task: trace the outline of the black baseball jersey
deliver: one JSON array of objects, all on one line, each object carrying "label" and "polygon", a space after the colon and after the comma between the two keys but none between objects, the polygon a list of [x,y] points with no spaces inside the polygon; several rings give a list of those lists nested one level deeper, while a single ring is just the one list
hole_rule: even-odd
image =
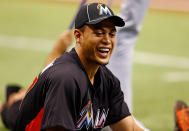
[{"label": "black baseball jersey", "polygon": [[17,124],[15,129],[18,131],[35,131],[39,130],[43,131],[53,127],[60,126],[69,131],[73,131],[80,130],[84,131],[88,130],[93,131],[98,131],[105,126],[112,124],[130,115],[127,105],[124,101],[124,97],[122,92],[120,88],[120,83],[118,79],[104,66],[100,66],[96,74],[95,75],[94,84],[92,85],[84,68],[74,48],[69,52],[65,53],[46,68],[45,68],[35,80],[22,102],[20,108],[20,112],[17,120]]}]

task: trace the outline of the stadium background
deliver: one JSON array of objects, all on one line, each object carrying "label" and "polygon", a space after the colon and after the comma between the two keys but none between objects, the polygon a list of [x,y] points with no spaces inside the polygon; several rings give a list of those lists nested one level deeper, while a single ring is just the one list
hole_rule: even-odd
[{"label": "stadium background", "polygon": [[[134,66],[133,82],[134,94],[134,115],[148,127],[153,131],[169,131],[173,130],[174,124],[173,107],[176,100],[179,99],[186,101],[189,105],[189,51],[189,0],[152,0],[149,11],[144,21],[142,31],[135,47]],[[66,29],[67,29],[76,11],[80,0],[27,0],[0,0],[0,100],[5,101],[5,85],[8,83],[17,83],[26,88],[30,85],[35,76],[39,73],[43,66],[48,54],[59,35]],[[113,0],[113,9],[118,13],[121,0]],[[7,131],[1,122],[0,123],[0,131]]]}]

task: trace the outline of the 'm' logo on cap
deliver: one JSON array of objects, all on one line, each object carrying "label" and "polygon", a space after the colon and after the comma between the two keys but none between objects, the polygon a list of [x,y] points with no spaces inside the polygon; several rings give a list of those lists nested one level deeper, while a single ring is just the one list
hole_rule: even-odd
[{"label": "'m' logo on cap", "polygon": [[99,15],[103,15],[105,12],[106,16],[107,14],[112,15],[112,14],[106,5],[105,8],[100,4],[98,4],[97,9],[99,9]]}]

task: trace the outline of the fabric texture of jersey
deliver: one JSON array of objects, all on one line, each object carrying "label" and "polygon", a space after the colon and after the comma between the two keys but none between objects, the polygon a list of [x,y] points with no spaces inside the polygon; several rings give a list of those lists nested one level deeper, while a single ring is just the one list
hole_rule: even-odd
[{"label": "fabric texture of jersey", "polygon": [[93,131],[97,131],[104,127],[104,126],[112,124],[130,115],[127,105],[124,101],[124,97],[122,92],[120,88],[120,84],[118,79],[104,66],[100,66],[95,76],[94,85],[92,85],[84,68],[74,48],[69,52],[64,54],[58,58],[44,70],[39,74],[38,78],[28,92],[22,102],[20,107],[20,111],[15,129],[17,131],[28,131],[39,130],[44,131],[47,129],[58,126],[62,127],[68,131],[87,130]]}]

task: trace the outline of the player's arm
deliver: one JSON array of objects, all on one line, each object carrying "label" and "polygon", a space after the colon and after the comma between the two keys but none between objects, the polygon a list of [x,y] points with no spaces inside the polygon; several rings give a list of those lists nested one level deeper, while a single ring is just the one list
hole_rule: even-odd
[{"label": "player's arm", "polygon": [[111,125],[110,126],[113,131],[144,131],[144,130],[137,126],[137,125],[134,120],[132,116],[129,116],[119,121],[118,122]]},{"label": "player's arm", "polygon": [[52,61],[60,56],[66,51],[67,47],[71,45],[72,43],[72,30],[66,30],[68,31],[64,31],[60,36],[53,48],[49,55],[45,64],[45,67],[52,62]]}]

